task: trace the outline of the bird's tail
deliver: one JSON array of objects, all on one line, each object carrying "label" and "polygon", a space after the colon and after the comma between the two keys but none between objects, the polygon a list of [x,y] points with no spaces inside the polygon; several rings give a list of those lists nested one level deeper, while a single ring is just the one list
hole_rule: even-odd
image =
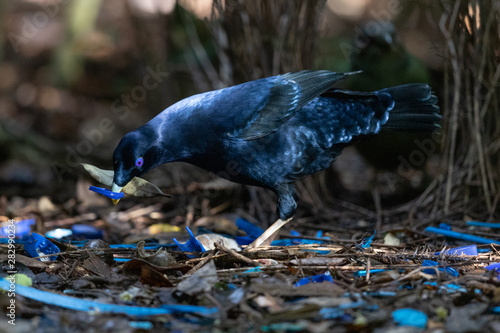
[{"label": "bird's tail", "polygon": [[439,108],[437,104],[438,99],[433,93],[428,84],[407,84],[379,90],[377,94],[389,94],[394,104],[392,109],[389,113],[389,119],[382,127],[382,129],[404,130],[425,131],[433,131],[440,128],[441,115],[439,113]]}]

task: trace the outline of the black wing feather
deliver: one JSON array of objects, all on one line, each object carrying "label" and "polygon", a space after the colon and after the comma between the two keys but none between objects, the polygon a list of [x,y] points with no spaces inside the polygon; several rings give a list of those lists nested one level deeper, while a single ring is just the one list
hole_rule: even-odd
[{"label": "black wing feather", "polygon": [[309,102],[331,88],[338,81],[344,78],[348,75],[358,73],[337,73],[324,70],[316,71],[307,70],[278,76],[273,87],[270,90],[270,94],[269,99],[265,106],[259,110],[257,115],[242,131],[240,136],[247,140],[254,140],[265,136],[278,130],[281,125],[293,116],[294,112],[300,109]]}]

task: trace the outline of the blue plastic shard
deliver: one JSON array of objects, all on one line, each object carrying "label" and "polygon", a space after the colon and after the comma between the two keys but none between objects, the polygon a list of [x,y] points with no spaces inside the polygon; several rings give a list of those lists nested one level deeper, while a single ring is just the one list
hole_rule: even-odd
[{"label": "blue plastic shard", "polygon": [[361,248],[366,249],[370,247],[373,239],[376,233],[376,231],[373,232],[375,233],[371,236],[367,238],[365,238],[361,241],[360,246]]},{"label": "blue plastic shard", "polygon": [[342,317],[345,313],[346,312],[338,307],[331,307],[329,308],[321,308],[319,313],[322,318],[325,319],[336,319]]},{"label": "blue plastic shard", "polygon": [[80,224],[76,224],[71,227],[74,236],[78,239],[102,239],[103,237],[103,231],[90,225]]},{"label": "blue plastic shard", "polygon": [[440,229],[449,230],[453,229],[452,228],[451,226],[445,223],[440,223],[439,226]]},{"label": "blue plastic shard", "polygon": [[0,228],[0,236],[5,237],[7,237],[12,234],[17,238],[22,238],[29,235],[31,232],[31,228],[30,226],[36,223],[35,219],[27,219],[15,222],[14,221],[13,228],[10,224],[6,226]]},{"label": "blue plastic shard", "polygon": [[377,291],[373,291],[363,292],[363,295],[374,297],[393,297],[397,295],[397,292],[392,291],[388,291],[381,290]]},{"label": "blue plastic shard", "polygon": [[500,278],[500,263],[494,263],[492,264],[491,264],[485,267],[488,270],[495,271],[497,275],[498,278]]},{"label": "blue plastic shard", "polygon": [[[465,246],[453,248],[443,251],[443,254],[448,255],[452,255],[457,256],[464,255],[477,256],[478,254],[478,250],[476,245],[467,245],[469,246]],[[435,254],[440,256],[441,252],[437,252]]]},{"label": "blue plastic shard", "polygon": [[251,237],[247,236],[239,236],[235,237],[235,239],[239,246],[243,245],[248,245],[252,243],[255,239]]},{"label": "blue plastic shard", "polygon": [[94,186],[90,186],[89,189],[90,190],[103,195],[107,197],[115,200],[123,198],[124,194],[123,192],[114,192],[108,189],[98,187]]},{"label": "blue plastic shard", "polygon": [[[361,270],[354,273],[354,276],[358,277],[362,276],[366,276],[367,272],[367,270]],[[388,271],[387,269],[371,269],[370,272],[370,274],[378,273]]]},{"label": "blue plastic shard", "polygon": [[463,240],[468,241],[475,243],[487,244],[491,244],[491,243],[500,245],[500,241],[498,241],[477,236],[464,233],[457,232],[433,227],[427,227],[424,231],[428,232],[444,235],[444,236]]},{"label": "blue plastic shard", "polygon": [[129,321],[129,325],[131,328],[143,330],[149,330],[153,328],[154,326],[152,322],[148,321]]},{"label": "blue plastic shard", "polygon": [[[60,252],[60,249],[54,244],[41,235],[36,233],[32,233],[31,235],[25,238],[24,242],[24,248],[28,253],[31,257],[36,258],[40,256],[51,254],[55,254]],[[57,256],[52,256],[48,257],[40,258],[41,261],[53,261],[57,259]]]},{"label": "blue plastic shard", "polygon": [[[132,316],[147,316],[177,313],[181,314],[190,313],[194,313],[200,315],[211,315],[217,312],[217,308],[210,308],[202,306],[186,305],[173,304],[171,305],[163,305],[157,308],[120,305],[105,303],[72,297],[51,292],[44,291],[31,287],[22,286],[17,284],[15,286],[16,294],[39,302],[73,310],[98,313],[120,313]],[[4,278],[0,278],[0,289],[9,290],[10,286],[10,282]]]},{"label": "blue plastic shard", "polygon": [[[292,238],[287,238],[275,240],[270,244],[273,246],[290,246],[294,245],[315,244],[324,244],[325,242],[321,240],[315,239],[310,239],[307,237],[301,238],[301,233],[293,230],[289,233]],[[317,238],[329,239],[329,237],[322,237],[322,232],[320,231],[316,237]],[[311,252],[316,252],[325,254],[331,251],[321,251],[311,250]],[[237,237],[236,239],[239,245],[247,245],[245,244],[241,244]]]},{"label": "blue plastic shard", "polygon": [[486,269],[491,270],[495,270],[500,271],[500,263],[495,263],[491,264],[485,267]]},{"label": "blue plastic shard", "polygon": [[333,279],[329,271],[326,272],[326,273],[318,275],[307,277],[300,280],[294,284],[295,288],[306,284],[313,283],[319,283],[327,281],[328,282],[334,283]]},{"label": "blue plastic shard", "polygon": [[[195,237],[189,227],[185,227],[188,232],[190,236],[190,238],[186,243],[182,244],[178,242],[175,237],[173,240],[177,245],[180,249],[181,251],[186,252],[195,252],[193,253],[201,252],[199,253],[204,252],[206,251],[202,245]],[[193,258],[196,256],[190,255],[188,255],[188,257]]]},{"label": "blue plastic shard", "polygon": [[256,266],[241,273],[242,275],[258,272],[262,272],[261,268],[260,266]]},{"label": "blue plastic shard", "polygon": [[117,262],[126,262],[132,260],[131,258],[114,258],[114,261]]},{"label": "blue plastic shard", "polygon": [[476,226],[483,227],[496,228],[500,228],[500,223],[478,222],[480,221],[467,221],[466,224],[468,226]]},{"label": "blue plastic shard", "polygon": [[[445,272],[455,277],[458,277],[459,275],[458,271],[451,267],[448,267],[444,268],[438,267],[438,270],[444,272]],[[434,266],[438,266],[439,264],[438,262],[430,260],[424,260],[422,264],[423,267],[428,266],[432,267]],[[423,272],[429,274],[436,274],[435,270],[433,269],[424,269]]]},{"label": "blue plastic shard", "polygon": [[327,236],[323,236],[323,232],[322,230],[318,230],[316,236],[316,238],[330,239],[331,238]]},{"label": "blue plastic shard", "polygon": [[412,326],[420,328],[425,328],[427,325],[428,318],[426,314],[421,311],[415,309],[409,308],[396,309],[398,310],[393,311],[392,316],[394,322],[401,326]]},{"label": "blue plastic shard", "polygon": [[263,229],[241,218],[238,218],[235,223],[238,228],[246,233],[246,235],[254,240],[258,238],[264,231]]}]

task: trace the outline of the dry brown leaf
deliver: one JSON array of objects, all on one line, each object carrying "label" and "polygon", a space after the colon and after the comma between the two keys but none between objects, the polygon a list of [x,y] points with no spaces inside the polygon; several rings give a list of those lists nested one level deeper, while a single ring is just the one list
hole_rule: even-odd
[{"label": "dry brown leaf", "polygon": [[112,170],[104,170],[92,165],[85,163],[80,163],[91,176],[100,183],[110,187],[112,186],[114,171]]},{"label": "dry brown leaf", "polygon": [[134,177],[122,190],[124,193],[132,195],[138,197],[155,197],[160,196],[171,197],[171,195],[163,193],[157,186],[152,183],[148,182],[148,181],[138,177]]},{"label": "dry brown leaf", "polygon": [[[143,179],[138,177],[134,177],[127,185],[123,187],[122,191],[126,194],[138,197],[154,197],[161,196],[170,197],[172,196],[163,192],[155,185]],[[102,184],[111,187],[113,182],[114,170],[104,170],[92,165],[84,163],[80,163],[90,175],[96,180]]]}]

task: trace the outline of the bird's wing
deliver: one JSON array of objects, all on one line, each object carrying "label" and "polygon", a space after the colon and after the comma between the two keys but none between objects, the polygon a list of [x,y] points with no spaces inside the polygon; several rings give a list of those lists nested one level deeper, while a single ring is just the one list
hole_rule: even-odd
[{"label": "bird's wing", "polygon": [[337,73],[324,70],[314,71],[308,70],[277,76],[273,86],[270,88],[269,97],[266,104],[257,110],[245,124],[245,126],[238,131],[238,136],[248,140],[254,140],[265,136],[278,130],[280,126],[293,116],[294,112],[302,107],[310,101],[331,88],[338,81],[353,73]]}]

